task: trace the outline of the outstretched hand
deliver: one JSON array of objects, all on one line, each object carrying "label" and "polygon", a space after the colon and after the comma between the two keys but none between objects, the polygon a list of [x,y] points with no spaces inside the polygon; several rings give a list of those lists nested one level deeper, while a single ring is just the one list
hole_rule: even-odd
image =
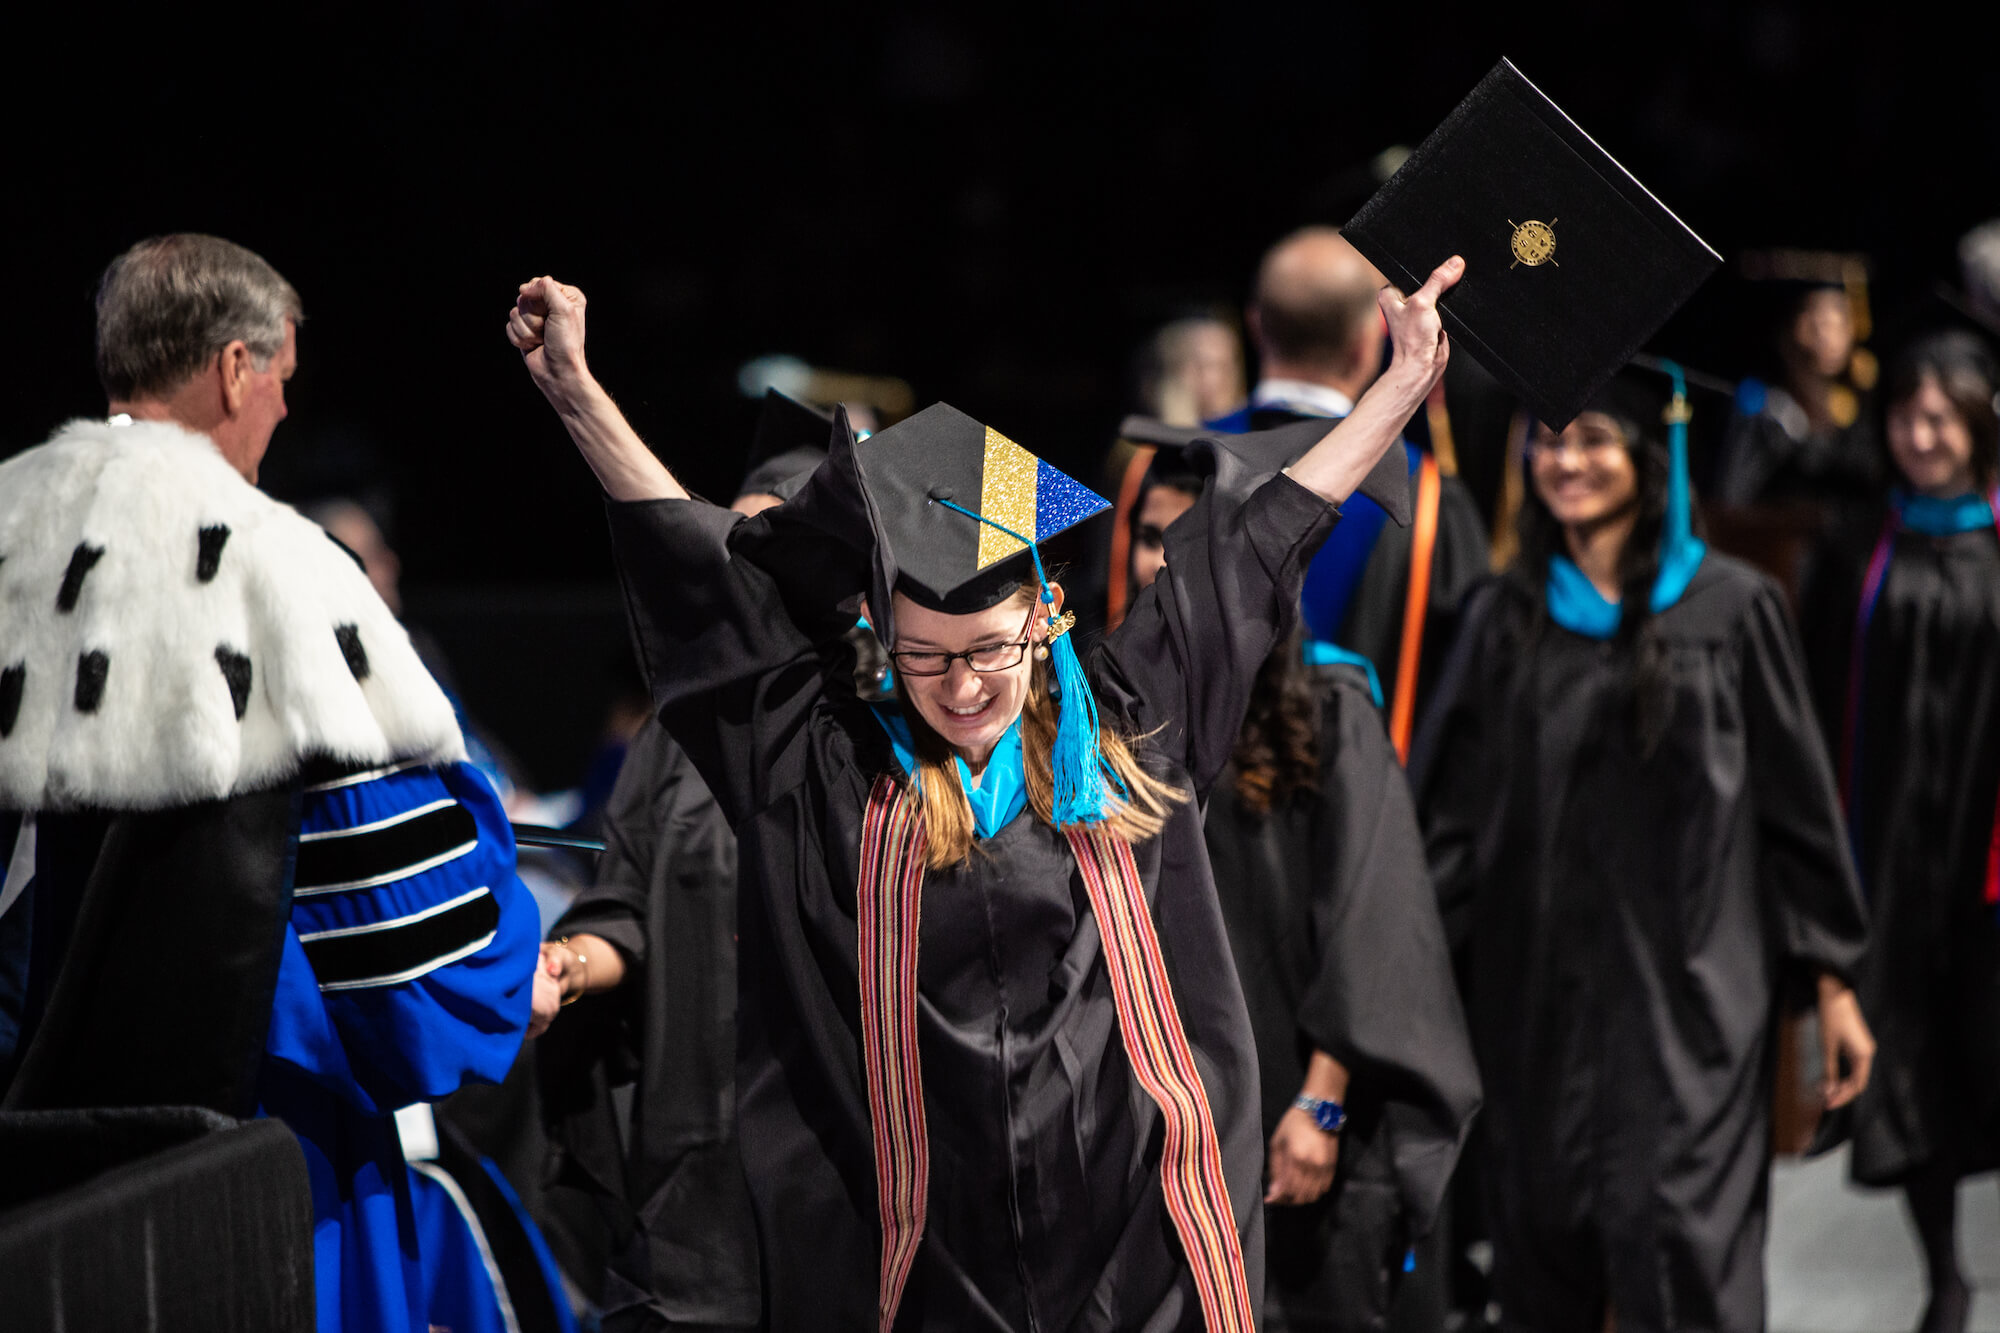
[{"label": "outstretched hand", "polygon": [[508,339],[523,355],[524,364],[539,388],[554,400],[589,377],[585,355],[585,296],[579,289],[544,275],[521,284],[506,323]]},{"label": "outstretched hand", "polygon": [[1423,385],[1417,396],[1421,398],[1443,373],[1449,357],[1449,344],[1438,310],[1439,299],[1464,276],[1466,262],[1455,254],[1439,265],[1416,292],[1406,297],[1395,286],[1385,286],[1377,296],[1392,342],[1392,356],[1387,376],[1408,376]]}]

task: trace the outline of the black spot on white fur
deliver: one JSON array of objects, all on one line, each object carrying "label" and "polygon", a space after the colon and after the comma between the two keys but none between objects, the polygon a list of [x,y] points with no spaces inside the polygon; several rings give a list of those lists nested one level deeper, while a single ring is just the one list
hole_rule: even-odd
[{"label": "black spot on white fur", "polygon": [[25,663],[19,663],[0,672],[0,740],[10,735],[17,721],[24,693],[26,670]]},{"label": "black spot on white fur", "polygon": [[196,570],[197,580],[202,583],[209,583],[217,574],[223,549],[230,536],[230,530],[225,524],[200,527],[198,534],[198,550]]},{"label": "black spot on white fur", "polygon": [[219,645],[215,651],[215,657],[230,691],[236,719],[240,722],[246,713],[253,679],[253,666],[248,656],[225,645]]},{"label": "black spot on white fur", "polygon": [[79,656],[74,702],[75,708],[82,713],[94,713],[101,703],[108,674],[108,655],[101,651],[90,651]]},{"label": "black spot on white fur", "polygon": [[104,553],[103,548],[80,542],[74,549],[65,573],[56,603],[58,612],[68,613],[73,611],[79,599],[85,578]]},{"label": "black spot on white fur", "polygon": [[369,659],[360,638],[357,626],[350,624],[336,626],[335,633],[350,672],[357,682],[366,680],[370,673]]}]

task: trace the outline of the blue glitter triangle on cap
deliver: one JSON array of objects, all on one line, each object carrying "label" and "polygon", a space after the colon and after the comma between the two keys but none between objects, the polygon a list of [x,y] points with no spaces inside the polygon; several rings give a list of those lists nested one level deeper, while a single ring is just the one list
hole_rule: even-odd
[{"label": "blue glitter triangle on cap", "polygon": [[1038,539],[1045,538],[1111,507],[1108,501],[1044,461],[1038,460],[1035,503],[1035,532]]}]

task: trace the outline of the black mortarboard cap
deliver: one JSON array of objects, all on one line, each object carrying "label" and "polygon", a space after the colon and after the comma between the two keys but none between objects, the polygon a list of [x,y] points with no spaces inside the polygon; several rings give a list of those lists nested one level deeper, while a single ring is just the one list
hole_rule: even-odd
[{"label": "black mortarboard cap", "polygon": [[996,605],[1037,574],[1026,542],[1039,542],[1110,507],[1107,501],[994,430],[944,403],[933,405],[851,447],[874,541],[876,566],[871,597],[871,616],[887,641],[894,642],[889,596],[898,590],[926,607],[954,614],[972,613]]},{"label": "black mortarboard cap", "polygon": [[1449,335],[1527,403],[1537,417],[1559,428],[1574,418],[1597,388],[1625,363],[1720,263],[1720,257],[1504,58],[1349,222],[1343,234],[1398,287],[1413,292],[1451,254],[1466,258],[1466,274],[1439,304]]},{"label": "black mortarboard cap", "polygon": [[[1137,444],[1151,445],[1160,450],[1159,460],[1178,455],[1192,470],[1207,472],[1201,457],[1206,450],[1221,449],[1234,453],[1260,471],[1278,471],[1296,461],[1337,424],[1332,419],[1309,419],[1258,432],[1231,434],[1196,428],[1177,427],[1143,416],[1127,416],[1119,427],[1119,437]],[[1405,452],[1392,446],[1356,489],[1379,505],[1400,526],[1409,526],[1413,511],[1412,484]]]},{"label": "black mortarboard cap", "polygon": [[773,389],[764,391],[746,473],[737,494],[770,494],[787,499],[826,456],[834,425],[834,415],[791,398]]}]

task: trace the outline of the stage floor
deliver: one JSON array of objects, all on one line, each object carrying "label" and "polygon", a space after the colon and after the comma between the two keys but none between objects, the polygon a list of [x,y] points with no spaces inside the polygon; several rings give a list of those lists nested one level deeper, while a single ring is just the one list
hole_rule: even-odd
[{"label": "stage floor", "polygon": [[[1921,1260],[1898,1193],[1856,1189],[1847,1182],[1844,1150],[1810,1162],[1787,1158],[1774,1168],[1768,1258],[1770,1333],[1907,1333],[1916,1327],[1925,1298]],[[2000,1333],[2000,1177],[1985,1174],[1965,1182],[1960,1193],[1960,1246],[1962,1267],[1977,1291],[1970,1325],[1974,1333]]]}]

